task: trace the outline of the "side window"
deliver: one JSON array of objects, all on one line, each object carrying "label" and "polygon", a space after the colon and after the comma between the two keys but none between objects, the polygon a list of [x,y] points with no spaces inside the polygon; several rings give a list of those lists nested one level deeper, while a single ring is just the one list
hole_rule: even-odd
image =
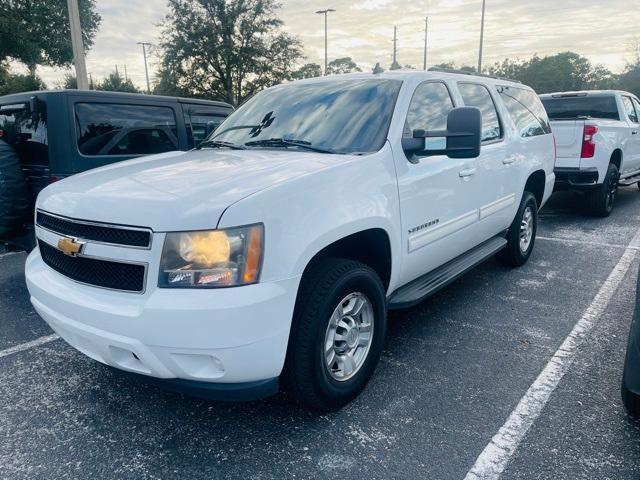
[{"label": "side window", "polygon": [[626,113],[631,122],[638,123],[638,113],[637,113],[632,100],[631,97],[626,96],[622,96],[622,99]]},{"label": "side window", "polygon": [[[447,124],[447,117],[449,113],[454,107],[454,105],[447,86],[441,82],[426,82],[419,85],[414,92],[409,108],[402,137],[411,137],[413,130],[419,129],[432,130],[446,130]],[[446,139],[442,138],[433,138],[431,139],[426,139],[428,149],[444,149],[446,145]]]},{"label": "side window", "polygon": [[126,105],[122,104],[88,103],[77,103],[75,107],[76,124],[79,150],[83,155],[91,156],[102,155],[140,155],[160,153],[178,149],[178,144],[175,115],[172,109],[167,107]]},{"label": "side window", "polygon": [[639,118],[640,120],[640,103],[637,99],[633,98],[632,97],[633,104],[635,108],[636,114]]},{"label": "side window", "polygon": [[458,86],[460,93],[466,106],[475,107],[480,108],[482,115],[482,142],[488,142],[499,139],[503,136],[500,122],[496,108],[490,93],[486,86],[480,84],[468,83],[460,83]]},{"label": "side window", "polygon": [[191,147],[195,146],[205,139],[208,126],[214,131],[221,124],[226,117],[218,112],[214,112],[198,109],[190,109],[188,113],[185,113],[185,122],[188,126],[188,138]]},{"label": "side window", "polygon": [[498,86],[498,92],[515,124],[520,135],[525,138],[534,136],[550,134],[551,130],[549,120],[546,111],[539,98],[533,91],[521,88],[510,86]]}]

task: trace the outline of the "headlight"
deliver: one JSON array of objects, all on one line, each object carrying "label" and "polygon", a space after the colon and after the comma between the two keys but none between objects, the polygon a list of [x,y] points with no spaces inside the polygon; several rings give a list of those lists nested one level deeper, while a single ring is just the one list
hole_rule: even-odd
[{"label": "headlight", "polygon": [[243,227],[220,230],[168,233],[163,247],[158,286],[165,288],[211,288],[237,286],[250,284],[258,282],[262,262],[264,239],[264,227],[260,224]]}]

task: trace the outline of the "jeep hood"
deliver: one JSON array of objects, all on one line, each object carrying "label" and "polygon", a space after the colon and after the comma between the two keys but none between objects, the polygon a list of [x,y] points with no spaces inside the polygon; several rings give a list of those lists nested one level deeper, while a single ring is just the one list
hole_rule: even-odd
[{"label": "jeep hood", "polygon": [[224,150],[205,149],[186,152],[173,152],[122,162],[75,175],[47,187],[38,197],[37,208],[56,214],[80,219],[151,228],[156,231],[168,231],[215,228],[224,210],[232,204],[262,189],[347,161],[346,156],[289,150]]}]

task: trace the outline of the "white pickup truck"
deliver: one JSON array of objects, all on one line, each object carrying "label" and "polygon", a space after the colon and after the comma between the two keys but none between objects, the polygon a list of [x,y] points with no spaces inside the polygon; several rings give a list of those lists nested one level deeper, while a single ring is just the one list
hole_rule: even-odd
[{"label": "white pickup truck", "polygon": [[35,309],[69,344],[92,358],[119,369],[161,379],[163,383],[230,400],[265,397],[278,391],[279,381],[292,397],[321,410],[335,409],[357,396],[372,375],[384,346],[387,309],[414,305],[495,253],[508,266],[524,265],[534,248],[538,210],[553,192],[555,151],[547,116],[537,94],[526,86],[500,79],[436,72],[391,72],[337,76],[295,82],[266,89],[241,106],[197,150],[160,154],[86,172],[48,186],[39,196],[36,207],[37,246],[26,262],[27,283]]},{"label": "white pickup truck", "polygon": [[636,96],[630,93],[621,91],[582,91],[580,92],[564,92],[541,95],[541,99],[550,118],[552,130],[557,141],[556,188],[580,190],[588,193],[592,211],[598,216],[608,216],[613,209],[618,185],[630,185],[640,182],[640,102]]}]

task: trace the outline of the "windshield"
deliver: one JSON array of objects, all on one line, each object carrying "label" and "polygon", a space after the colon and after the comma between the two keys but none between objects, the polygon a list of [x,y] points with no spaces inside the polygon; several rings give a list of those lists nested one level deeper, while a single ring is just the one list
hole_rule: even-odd
[{"label": "windshield", "polygon": [[[249,143],[250,147],[285,148],[299,148],[294,143],[299,142],[317,149],[337,153],[368,153],[378,151],[385,142],[401,81],[382,79],[370,79],[356,80],[351,79],[308,83],[294,83],[263,91],[251,99],[224,121],[209,139],[239,145]],[[284,139],[286,142],[265,142],[274,139]]]},{"label": "windshield", "polygon": [[620,120],[615,97],[611,95],[607,96],[591,96],[569,97],[561,97],[543,98],[542,101],[551,120],[562,119],[573,119],[583,117],[601,119],[605,119]]}]

